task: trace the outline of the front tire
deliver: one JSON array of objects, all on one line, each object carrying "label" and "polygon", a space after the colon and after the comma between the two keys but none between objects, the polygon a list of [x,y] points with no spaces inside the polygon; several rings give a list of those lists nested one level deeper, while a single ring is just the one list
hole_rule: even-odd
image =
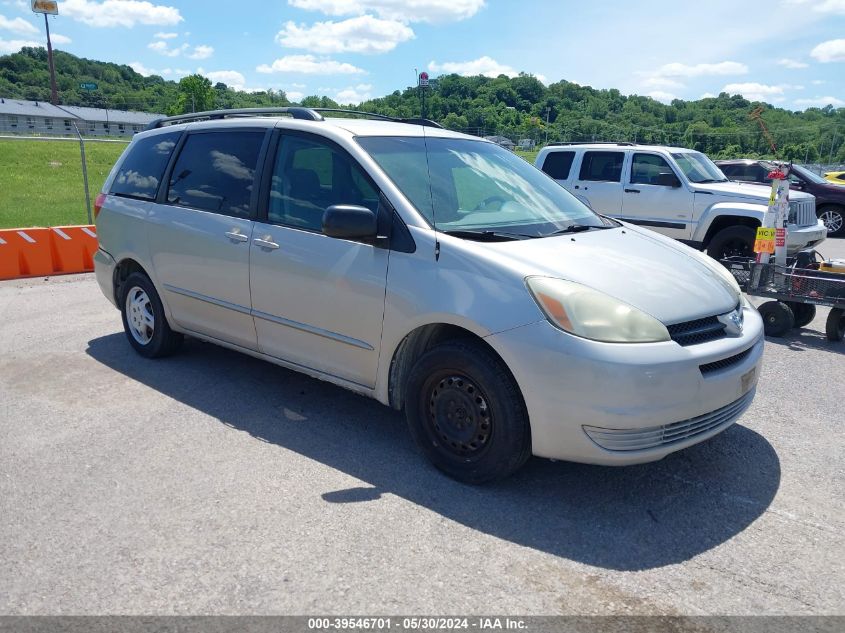
[{"label": "front tire", "polygon": [[775,337],[782,337],[794,327],[795,323],[795,318],[792,310],[786,303],[774,300],[763,303],[758,307],[758,311],[764,323],[764,331],[766,336]]},{"label": "front tire", "polygon": [[736,225],[722,229],[713,236],[707,247],[707,254],[718,261],[731,257],[754,258],[753,248],[756,236],[756,230],[750,226]]},{"label": "front tire", "polygon": [[824,223],[828,231],[828,237],[841,237],[845,236],[845,210],[841,206],[827,205],[818,209],[818,216]]},{"label": "front tire", "polygon": [[148,358],[156,358],[170,355],[178,349],[183,340],[183,334],[172,331],[168,324],[160,298],[152,282],[146,275],[137,272],[131,274],[121,286],[121,312],[124,329],[130,344],[141,355]]},{"label": "front tire", "polygon": [[507,477],[521,467],[531,455],[531,438],[527,410],[516,382],[502,361],[487,346],[469,341],[455,341],[439,345],[425,353],[412,368],[407,383],[406,416],[410,432],[422,451],[437,468],[452,478],[466,483],[477,484]]}]

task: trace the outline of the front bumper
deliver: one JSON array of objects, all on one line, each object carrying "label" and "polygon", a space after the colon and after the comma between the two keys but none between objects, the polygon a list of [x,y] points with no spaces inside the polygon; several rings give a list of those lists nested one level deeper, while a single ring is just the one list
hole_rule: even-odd
[{"label": "front bumper", "polygon": [[796,253],[801,250],[814,247],[826,239],[827,235],[827,230],[822,220],[818,220],[816,225],[812,226],[800,227],[793,225],[787,225],[787,252],[791,255]]},{"label": "front bumper", "polygon": [[[503,357],[520,386],[530,417],[533,453],[538,456],[592,464],[623,465],[656,461],[673,452],[708,439],[731,425],[751,405],[760,371],[764,341],[762,320],[755,309],[745,308],[743,335],[728,337],[685,348],[674,342],[647,344],[621,344],[599,343],[572,336],[543,321],[490,336],[487,340]],[[742,354],[741,359],[723,368],[703,372],[700,367]]]}]

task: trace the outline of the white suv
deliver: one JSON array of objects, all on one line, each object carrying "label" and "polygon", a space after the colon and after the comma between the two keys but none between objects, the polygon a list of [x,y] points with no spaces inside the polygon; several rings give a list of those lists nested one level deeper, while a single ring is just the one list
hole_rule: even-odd
[{"label": "white suv", "polygon": [[[716,260],[731,256],[752,256],[756,230],[762,224],[767,208],[771,187],[729,181],[714,163],[702,153],[684,148],[620,143],[564,143],[545,146],[538,155],[534,164],[588,204],[598,213],[645,227],[705,250]],[[790,190],[790,211],[787,248],[790,254],[817,245],[827,237],[825,226],[816,216],[814,195]]]},{"label": "white suv", "polygon": [[96,203],[100,248],[95,257],[96,277],[105,295],[120,309],[128,341],[140,355],[153,358],[175,352],[185,333],[343,386],[405,412],[410,430],[423,452],[445,473],[465,481],[477,482],[513,473],[530,455],[617,466],[650,461],[714,436],[732,424],[753,401],[763,348],[762,322],[726,269],[702,254],[653,232],[600,217],[533,166],[495,144],[421,123],[322,117],[315,109],[291,108],[259,112],[221,111],[165,120],[135,137],[110,174]]}]

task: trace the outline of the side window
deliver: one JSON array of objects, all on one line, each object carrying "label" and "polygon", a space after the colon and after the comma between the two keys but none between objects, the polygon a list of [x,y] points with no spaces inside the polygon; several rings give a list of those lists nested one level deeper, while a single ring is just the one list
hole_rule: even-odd
[{"label": "side window", "polygon": [[567,180],[574,157],[574,151],[552,151],[546,155],[542,168],[544,172],[554,179],[559,180]]},{"label": "side window", "polygon": [[657,155],[652,154],[634,153],[632,162],[630,183],[635,184],[658,184],[658,177],[662,174],[674,174],[671,168],[663,158]]},{"label": "side window", "polygon": [[376,211],[379,203],[378,192],[358,164],[346,153],[331,144],[315,139],[292,136],[283,136],[278,149],[272,177],[268,213],[268,222],[321,232],[323,212],[331,205],[344,204],[364,206]]},{"label": "side window", "polygon": [[621,175],[624,156],[623,152],[588,151],[584,153],[580,173],[580,180],[591,181],[621,182]]},{"label": "side window", "polygon": [[162,177],[173,150],[180,135],[180,132],[171,132],[147,137],[134,143],[130,152],[122,163],[111,186],[110,194],[146,200],[154,200]]},{"label": "side window", "polygon": [[259,153],[265,135],[263,131],[228,131],[195,133],[188,136],[175,163],[170,179],[167,202],[175,205],[186,206],[217,213],[245,218],[249,216],[249,207]]},{"label": "side window", "polygon": [[837,180],[839,180],[845,182],[845,173],[835,176],[836,181]]}]

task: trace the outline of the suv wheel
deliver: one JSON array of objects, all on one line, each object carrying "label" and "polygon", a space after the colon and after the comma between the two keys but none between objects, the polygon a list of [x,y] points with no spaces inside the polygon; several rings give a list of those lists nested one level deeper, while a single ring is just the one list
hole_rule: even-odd
[{"label": "suv wheel", "polygon": [[530,429],[526,407],[513,377],[497,356],[480,344],[464,341],[454,341],[437,346],[423,355],[412,368],[407,385],[406,415],[410,432],[421,449],[435,466],[449,476],[460,481],[476,484],[506,477],[520,468],[531,455]]},{"label": "suv wheel", "polygon": [[845,236],[845,208],[829,205],[820,208],[818,212],[818,216],[824,223],[828,231],[828,236],[833,237],[841,237]]},{"label": "suv wheel", "polygon": [[737,225],[725,228],[716,233],[711,239],[707,248],[707,254],[718,261],[730,257],[754,258],[753,246],[756,236],[756,230],[748,226]]},{"label": "suv wheel", "polygon": [[125,332],[130,343],[135,350],[144,357],[153,358],[166,356],[175,352],[182,343],[183,337],[181,333],[173,332],[167,322],[162,304],[153,284],[147,276],[137,272],[131,274],[121,286],[121,313]]}]

